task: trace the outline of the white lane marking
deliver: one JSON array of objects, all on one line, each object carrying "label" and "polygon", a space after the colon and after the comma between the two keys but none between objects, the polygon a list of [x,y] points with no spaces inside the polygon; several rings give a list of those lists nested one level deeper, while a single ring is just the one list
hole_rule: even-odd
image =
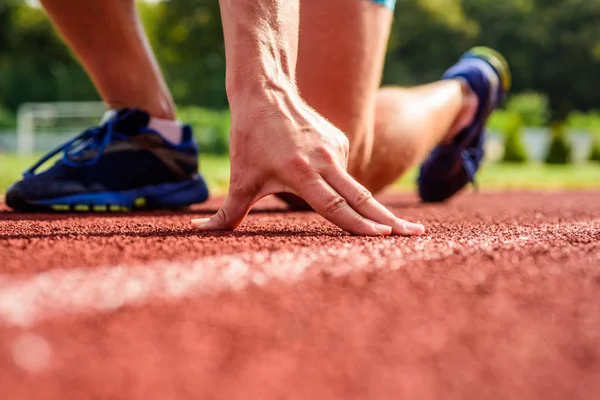
[{"label": "white lane marking", "polygon": [[[6,279],[0,286],[0,319],[11,325],[27,327],[54,316],[92,312],[107,312],[129,305],[142,305],[153,299],[173,300],[226,290],[240,290],[252,284],[260,286],[275,280],[291,283],[299,281],[310,266],[328,259],[328,253],[342,255],[350,249],[329,250],[324,252],[304,248],[297,251],[243,253],[203,258],[198,260],[185,262],[158,262],[147,265],[121,265],[88,269],[54,270],[21,280]],[[355,260],[366,264],[365,256],[356,253]]]},{"label": "white lane marking", "polygon": [[600,220],[562,224],[548,224],[535,227],[516,227],[496,230],[490,234],[450,241],[437,240],[431,237],[416,239],[408,246],[398,247],[394,238],[330,248],[296,248],[292,250],[271,252],[267,251],[251,252],[209,257],[187,262],[157,262],[147,265],[122,265],[83,269],[53,270],[22,279],[0,275],[0,322],[13,326],[28,327],[54,317],[83,314],[107,313],[125,306],[141,306],[157,299],[173,302],[179,299],[228,290],[241,290],[251,285],[262,286],[274,281],[293,284],[316,274],[323,273],[332,276],[343,276],[355,272],[374,270],[396,270],[411,261],[442,259],[458,251],[465,256],[481,252],[492,253],[498,249],[518,251],[532,241],[543,243],[548,240],[548,233],[555,239],[567,233],[578,232],[590,233],[598,232]]}]

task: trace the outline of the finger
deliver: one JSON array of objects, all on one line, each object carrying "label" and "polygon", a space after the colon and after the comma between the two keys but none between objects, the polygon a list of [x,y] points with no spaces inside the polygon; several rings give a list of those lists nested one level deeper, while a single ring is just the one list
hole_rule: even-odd
[{"label": "finger", "polygon": [[417,224],[406,221],[397,217],[384,206],[375,199],[368,190],[359,183],[349,174],[341,168],[337,167],[332,167],[323,177],[331,186],[335,190],[346,199],[350,206],[360,214],[369,219],[385,225],[391,226],[393,234],[406,235],[422,235],[425,229],[422,224]]},{"label": "finger", "polygon": [[247,215],[256,200],[251,196],[231,188],[230,191],[224,203],[215,215],[209,218],[195,219],[191,221],[193,227],[199,230],[232,230],[239,226]]},{"label": "finger", "polygon": [[326,183],[320,175],[315,174],[315,179],[301,187],[298,194],[316,211],[328,220],[343,229],[351,233],[359,235],[375,236],[390,235],[392,231],[391,227],[373,221],[366,218],[359,214],[349,206],[345,199],[341,196]]}]

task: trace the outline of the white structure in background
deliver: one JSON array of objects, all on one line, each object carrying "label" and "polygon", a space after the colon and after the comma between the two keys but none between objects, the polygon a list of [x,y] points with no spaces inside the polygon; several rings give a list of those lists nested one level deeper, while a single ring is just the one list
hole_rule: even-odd
[{"label": "white structure in background", "polygon": [[[98,124],[102,115],[107,110],[103,102],[61,102],[59,103],[24,103],[19,107],[17,115],[17,142],[16,147],[18,154],[23,155],[33,154],[37,150],[47,151],[47,147],[60,143],[90,127]],[[49,143],[35,143],[40,141]]]},{"label": "white structure in background", "polygon": [[[15,136],[11,131],[0,135],[0,151],[16,151],[22,155],[29,155],[35,153],[44,153],[71,139],[88,128],[98,125],[103,114],[107,110],[103,102],[61,102],[59,103],[24,103],[18,108],[17,131]],[[525,128],[523,138],[530,160],[539,162],[543,161],[551,140],[550,131],[546,128]],[[567,136],[573,147],[573,154],[575,162],[584,162],[588,157],[592,144],[592,137],[589,132],[569,131]],[[496,132],[488,132],[488,139],[486,143],[486,157],[490,162],[498,161],[502,158],[504,147],[502,135]]]}]

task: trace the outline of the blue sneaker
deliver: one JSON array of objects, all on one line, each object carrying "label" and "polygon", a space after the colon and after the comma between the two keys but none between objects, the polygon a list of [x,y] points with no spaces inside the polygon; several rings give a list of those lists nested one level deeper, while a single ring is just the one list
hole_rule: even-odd
[{"label": "blue sneaker", "polygon": [[475,47],[463,55],[460,60],[443,75],[441,79],[464,79],[479,98],[479,104],[473,123],[458,134],[451,143],[438,145],[430,154],[421,166],[418,181],[418,189],[421,199],[425,202],[442,202],[454,195],[470,182],[474,182],[475,175],[484,157],[484,128],[488,118],[503,100],[511,85],[511,78],[509,66],[504,57],[494,50],[484,47]]},{"label": "blue sneaker", "polygon": [[[100,126],[88,129],[75,138],[46,155],[35,165],[24,173],[24,179],[12,185],[6,193],[6,204],[17,211],[60,211],[104,212],[128,211],[138,209],[177,209],[208,200],[208,190],[203,178],[198,174],[198,148],[193,139],[191,126],[182,127],[183,138],[181,144],[176,145],[168,142],[154,130],[147,127],[151,117],[146,112],[135,109],[122,109]],[[44,172],[35,173],[43,164],[62,151],[62,158]]]}]

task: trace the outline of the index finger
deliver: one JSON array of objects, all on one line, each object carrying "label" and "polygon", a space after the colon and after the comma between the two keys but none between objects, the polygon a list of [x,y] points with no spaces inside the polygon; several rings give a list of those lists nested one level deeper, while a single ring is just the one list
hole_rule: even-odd
[{"label": "index finger", "polygon": [[326,183],[321,176],[315,173],[315,177],[308,182],[302,185],[298,193],[312,208],[328,220],[343,229],[354,234],[372,236],[389,235],[392,231],[392,227],[378,223],[362,216],[349,206],[346,200]]},{"label": "index finger", "polygon": [[343,197],[347,200],[351,207],[355,209],[360,214],[372,220],[392,227],[394,234],[405,235],[422,235],[425,230],[423,225],[410,222],[397,217],[383,205],[377,201],[367,189],[359,183],[346,171],[342,168],[334,166],[323,175],[324,179]]}]

